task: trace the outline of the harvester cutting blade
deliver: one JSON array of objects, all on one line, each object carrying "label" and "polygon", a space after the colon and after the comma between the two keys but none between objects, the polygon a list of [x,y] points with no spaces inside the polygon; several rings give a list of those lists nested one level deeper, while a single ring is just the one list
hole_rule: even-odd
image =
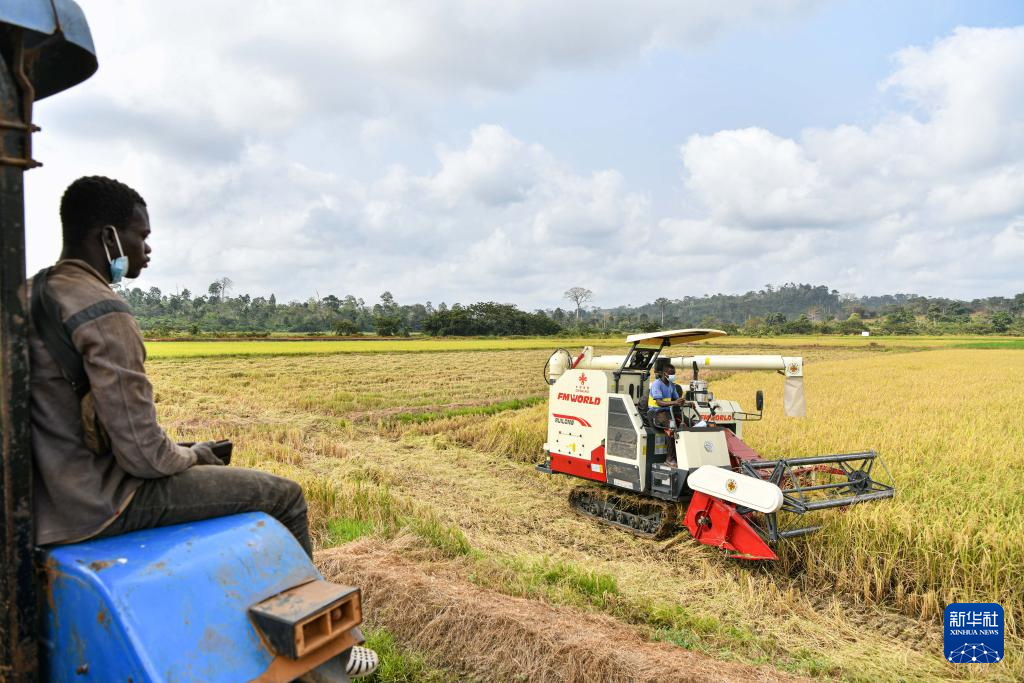
[{"label": "harvester cutting blade", "polygon": [[[834,508],[845,507],[866,502],[892,498],[895,491],[891,476],[881,457],[874,450],[856,453],[838,454],[771,460],[745,460],[740,463],[741,472],[763,478],[779,486],[783,493],[783,504],[781,511],[798,515]],[[817,530],[817,525],[780,530],[774,513],[766,516],[766,535],[770,541],[805,535]],[[882,466],[887,482],[879,481],[873,476],[876,462]]]}]

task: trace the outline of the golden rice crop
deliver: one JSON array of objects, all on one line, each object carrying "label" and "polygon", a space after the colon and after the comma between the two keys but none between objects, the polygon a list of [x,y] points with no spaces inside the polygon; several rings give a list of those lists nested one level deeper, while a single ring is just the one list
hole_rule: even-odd
[{"label": "golden rice crop", "polygon": [[[908,678],[965,676],[931,655],[909,662],[906,653],[886,652],[883,635],[858,634],[860,653],[841,648],[852,627],[833,612],[817,615],[807,605],[825,599],[891,606],[927,621],[929,638],[934,639],[936,616],[949,601],[996,601],[1005,606],[1014,642],[1019,650],[1024,592],[1024,454],[1024,424],[1015,416],[1024,393],[1024,354],[1015,351],[946,349],[915,353],[886,353],[900,346],[827,347],[816,342],[812,347],[773,350],[805,355],[809,417],[794,420],[781,415],[781,378],[769,373],[737,373],[712,384],[717,396],[748,401],[756,388],[766,389],[767,414],[763,421],[746,425],[745,439],[767,457],[877,449],[886,460],[899,488],[895,500],[821,515],[826,528],[783,549],[783,563],[765,572],[730,561],[708,564],[708,548],[676,546],[685,570],[701,578],[674,597],[667,583],[656,592],[667,610],[675,599],[700,618],[723,624],[706,646],[690,627],[657,626],[659,636],[687,647],[732,648],[736,659],[753,663],[808,644],[799,672],[856,679],[878,678],[902,660]],[[547,394],[539,372],[549,349],[156,360],[149,365],[162,422],[180,439],[234,438],[238,463],[294,477],[306,488],[317,544],[332,543],[331,522],[384,537],[406,531],[447,557],[465,555],[473,545],[489,556],[513,553],[502,561],[521,575],[546,560],[533,554],[556,552],[563,563],[586,551],[575,518],[547,522],[571,535],[540,539],[529,534],[552,532],[531,521],[531,506],[544,505],[551,521],[567,514],[563,499],[569,480],[544,478],[531,472],[545,437],[545,404],[506,410]],[[651,579],[641,565],[648,544],[620,540],[624,555],[599,560],[638,605]],[[517,514],[521,528],[510,538],[465,487],[469,475],[492,478],[480,486],[502,486],[500,514]],[[999,667],[968,672],[972,676],[1013,676],[1024,671],[1019,655]],[[639,619],[620,602],[596,607],[620,619]],[[618,539],[595,529],[586,542],[614,548]],[[734,346],[719,352],[764,352],[773,345],[757,339],[756,346]],[[830,623],[844,635],[827,646]],[[529,478],[530,489],[506,485]],[[723,606],[710,590],[729,596]],[[478,577],[489,575],[474,558]],[[484,459],[466,457],[468,447]]]},{"label": "golden rice crop", "polygon": [[[1024,397],[1024,354],[1014,351],[938,350],[925,353],[877,356],[857,361],[811,364],[806,370],[807,419],[783,418],[779,400],[769,402],[765,420],[745,426],[745,441],[767,456],[804,455],[874,449],[882,454],[897,484],[897,496],[887,503],[859,506],[839,514],[821,516],[827,526],[807,542],[796,543],[786,559],[800,563],[803,575],[861,593],[866,598],[893,602],[920,615],[933,618],[948,602],[995,601],[1005,606],[1009,630],[1020,636],[1024,609],[1024,423],[1019,416]],[[714,386],[720,396],[745,396],[774,378],[740,373]]]},{"label": "golden rice crop", "polygon": [[[318,340],[284,340],[280,339],[250,340],[229,339],[204,341],[146,341],[146,347],[150,359],[229,357],[380,353],[397,353],[550,349],[559,346],[575,350],[587,344],[597,347],[620,346],[619,338],[600,337],[591,339],[538,337],[439,338],[423,337],[390,340],[374,339],[361,340],[325,338]],[[1019,349],[1021,342],[1020,338],[955,336],[927,337],[920,336],[892,337],[820,336],[816,337],[787,336],[772,338],[727,337],[704,342],[709,348],[722,352],[741,346],[747,349],[759,347],[773,348],[817,347],[829,349],[843,348],[860,350],[942,348],[976,344],[1007,344]]]}]

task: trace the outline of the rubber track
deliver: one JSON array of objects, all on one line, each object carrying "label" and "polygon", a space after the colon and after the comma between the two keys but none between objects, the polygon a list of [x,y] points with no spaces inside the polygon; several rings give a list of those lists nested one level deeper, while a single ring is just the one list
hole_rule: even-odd
[{"label": "rubber track", "polygon": [[[618,529],[626,531],[638,537],[649,539],[662,539],[668,537],[678,530],[678,523],[681,518],[682,506],[678,504],[626,493],[622,494],[610,492],[606,489],[592,486],[580,486],[570,491],[569,502],[573,510],[581,516]],[[660,514],[659,525],[654,531],[647,531],[591,512],[585,508],[584,504],[596,498],[606,510],[610,504],[614,511],[620,511],[631,516],[647,517],[656,514]]]}]

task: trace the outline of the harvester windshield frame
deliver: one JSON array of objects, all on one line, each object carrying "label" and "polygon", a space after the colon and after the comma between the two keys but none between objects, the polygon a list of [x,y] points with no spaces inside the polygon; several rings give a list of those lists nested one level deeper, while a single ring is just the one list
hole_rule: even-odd
[{"label": "harvester windshield frame", "polygon": [[[641,341],[634,341],[630,349],[625,356],[618,370],[612,372],[615,380],[615,392],[618,393],[620,389],[620,379],[623,374],[631,374],[639,376],[642,383],[647,381],[650,376],[650,372],[667,343],[664,338],[656,349],[640,348]],[[637,351],[654,351],[650,356],[640,356]],[[642,365],[636,362],[642,358]]]}]

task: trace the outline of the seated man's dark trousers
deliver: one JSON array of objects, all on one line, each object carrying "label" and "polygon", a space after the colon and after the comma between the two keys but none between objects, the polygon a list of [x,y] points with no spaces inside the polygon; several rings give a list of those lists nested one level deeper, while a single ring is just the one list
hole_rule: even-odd
[{"label": "seated man's dark trousers", "polygon": [[194,466],[171,476],[145,480],[137,490],[125,510],[97,536],[101,537],[117,535],[141,529],[185,523],[245,512],[263,512],[279,520],[292,534],[311,558],[312,552],[307,519],[307,506],[300,486],[294,481],[259,471],[225,466]]}]

